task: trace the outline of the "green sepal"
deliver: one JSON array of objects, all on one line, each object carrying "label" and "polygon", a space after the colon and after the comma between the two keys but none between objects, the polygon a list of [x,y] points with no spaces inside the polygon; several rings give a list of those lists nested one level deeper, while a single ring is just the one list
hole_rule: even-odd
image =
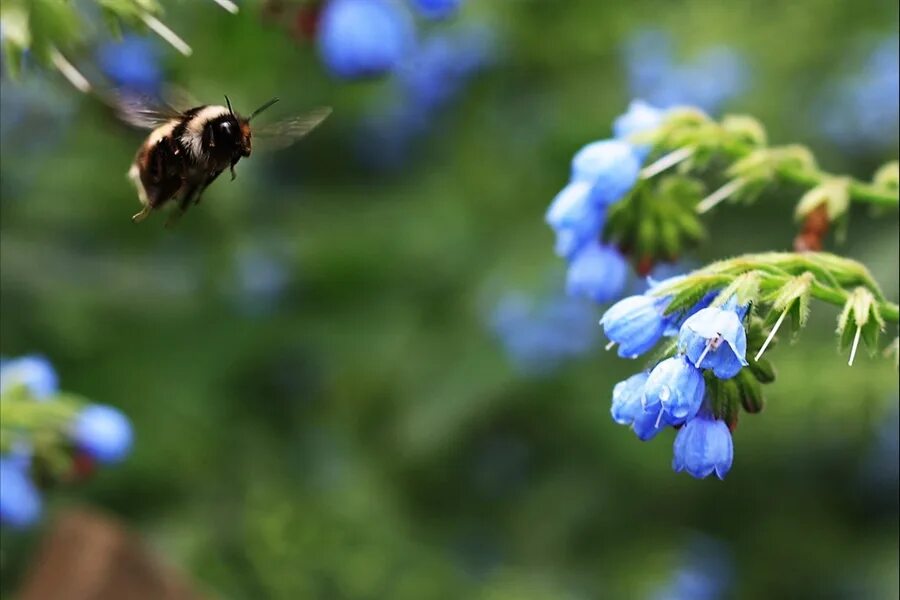
[{"label": "green sepal", "polygon": [[811,289],[816,277],[810,272],[806,272],[790,279],[782,285],[778,291],[764,300],[771,303],[772,307],[766,317],[765,322],[768,327],[772,327],[786,310],[791,321],[792,329],[795,333],[806,325],[810,311]]},{"label": "green sepal", "polygon": [[897,161],[891,161],[881,166],[876,172],[873,178],[873,184],[892,190],[898,190],[900,187],[900,163]]},{"label": "green sepal", "polygon": [[713,306],[720,306],[726,303],[730,299],[734,297],[738,305],[743,306],[749,304],[757,304],[759,297],[761,274],[756,271],[749,271],[738,276],[727,286],[722,290],[712,303]]},{"label": "green sepal", "polygon": [[749,369],[758,382],[765,384],[774,382],[776,378],[776,372],[773,366],[769,360],[765,358],[762,358],[758,361],[751,358],[747,369],[742,369],[742,372]]},{"label": "green sepal", "polygon": [[754,414],[760,412],[764,406],[764,400],[759,379],[754,374],[751,369],[745,368],[740,371],[735,379],[739,390],[740,403],[744,410],[749,413]]},{"label": "green sepal", "polygon": [[804,219],[812,212],[821,206],[825,206],[829,222],[834,222],[846,215],[850,205],[850,179],[845,177],[830,177],[818,185],[810,189],[802,196],[795,209],[795,219],[800,220]]},{"label": "green sepal", "polygon": [[849,347],[856,334],[857,329],[861,329],[861,337],[871,351],[874,352],[877,348],[877,339],[884,326],[884,321],[881,316],[879,308],[871,291],[862,287],[857,287],[851,293],[845,304],[838,321],[837,333],[839,334],[839,343],[841,350]]},{"label": "green sepal", "polygon": [[729,142],[747,145],[753,147],[761,147],[766,145],[767,141],[767,137],[765,129],[760,121],[748,115],[726,115],[722,120],[721,125],[724,132],[730,137]]},{"label": "green sepal", "polygon": [[732,430],[736,427],[739,414],[739,409],[741,400],[739,387],[735,379],[722,380],[715,377],[712,373],[707,371],[704,375],[706,381],[707,389],[711,402],[713,415],[718,419],[723,420]]}]

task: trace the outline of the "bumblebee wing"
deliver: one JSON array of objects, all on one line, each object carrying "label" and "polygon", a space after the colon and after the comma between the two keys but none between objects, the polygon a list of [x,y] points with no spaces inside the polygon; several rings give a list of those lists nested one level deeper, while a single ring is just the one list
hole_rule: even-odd
[{"label": "bumblebee wing", "polygon": [[107,94],[101,97],[105,104],[111,108],[119,119],[132,126],[144,129],[154,129],[174,119],[178,119],[183,116],[183,112],[167,103],[156,99],[139,95]]},{"label": "bumblebee wing", "polygon": [[272,150],[281,149],[289,146],[305,136],[322,122],[333,110],[329,107],[321,107],[312,110],[300,116],[270,124],[254,126],[253,131],[254,138],[259,140],[259,149]]}]

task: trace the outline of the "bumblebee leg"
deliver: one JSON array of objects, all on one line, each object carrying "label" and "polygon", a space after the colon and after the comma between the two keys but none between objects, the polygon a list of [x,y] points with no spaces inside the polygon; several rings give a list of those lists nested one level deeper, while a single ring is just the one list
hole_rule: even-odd
[{"label": "bumblebee leg", "polygon": [[139,223],[145,219],[151,213],[152,209],[149,205],[145,205],[142,210],[131,217],[132,223]]},{"label": "bumblebee leg", "polygon": [[202,192],[203,187],[198,185],[194,185],[187,188],[181,197],[177,207],[170,215],[166,222],[165,227],[168,228],[172,227],[183,215],[199,196],[199,193]]},{"label": "bumblebee leg", "polygon": [[230,166],[231,177],[231,181],[233,181],[236,179],[236,175],[234,167],[235,166],[233,162]]}]

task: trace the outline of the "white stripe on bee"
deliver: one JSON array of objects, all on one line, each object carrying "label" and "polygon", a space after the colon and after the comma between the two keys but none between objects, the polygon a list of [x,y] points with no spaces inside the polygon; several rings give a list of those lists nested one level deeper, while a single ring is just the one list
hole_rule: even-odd
[{"label": "white stripe on bee", "polygon": [[181,137],[181,142],[189,151],[195,160],[203,160],[203,148],[202,143],[204,126],[212,120],[230,113],[227,107],[216,105],[204,107],[189,119],[185,126],[185,130]]},{"label": "white stripe on bee", "polygon": [[161,140],[171,135],[176,126],[178,125],[179,121],[177,120],[172,120],[158,127],[151,132],[145,143],[148,146],[154,146]]}]

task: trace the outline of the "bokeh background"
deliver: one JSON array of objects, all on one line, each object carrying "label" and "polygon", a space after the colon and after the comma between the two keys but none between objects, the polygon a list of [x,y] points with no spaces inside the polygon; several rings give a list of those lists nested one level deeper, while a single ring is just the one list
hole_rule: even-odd
[{"label": "bokeh background", "polygon": [[[836,310],[819,304],[800,340],[771,351],[779,375],[761,415],[745,415],[734,437],[736,463],[724,483],[671,472],[671,435],[643,444],[609,418],[611,387],[635,368],[603,349],[596,321],[603,309],[562,297],[563,269],[542,213],[567,179],[569,158],[580,146],[610,134],[612,120],[636,96],[655,103],[697,102],[715,114],[746,111],[763,120],[774,143],[806,142],[826,168],[868,179],[879,164],[897,157],[898,7],[892,1],[728,2],[470,1],[450,20],[417,24],[420,39],[449,35],[444,61],[469,61],[467,71],[426,105],[423,95],[448,81],[417,62],[424,93],[403,94],[395,76],[350,82],[333,77],[321,62],[298,3],[246,2],[236,17],[205,1],[169,3],[166,21],[195,48],[189,59],[141,31],[118,46],[100,25],[72,62],[97,81],[150,89],[170,81],[207,103],[227,95],[244,112],[276,95],[283,99],[265,118],[273,120],[323,104],[335,107],[330,119],[298,146],[241,161],[234,183],[222,177],[174,229],[164,229],[162,215],[135,226],[128,219],[140,207],[124,174],[142,137],[55,73],[32,64],[17,83],[2,79],[0,352],[7,357],[38,351],[53,360],[65,389],[123,409],[134,423],[135,450],[127,462],[48,497],[46,524],[59,507],[88,502],[122,517],[203,590],[227,598],[894,598],[898,596],[898,380],[891,361],[865,356],[849,369],[833,338]],[[756,206],[725,206],[709,216],[710,241],[680,268],[736,253],[791,248],[794,195],[775,193]],[[829,241],[830,248],[867,263],[892,299],[898,298],[898,216],[853,208],[846,242]],[[2,537],[2,591],[14,591],[43,528]]]}]

